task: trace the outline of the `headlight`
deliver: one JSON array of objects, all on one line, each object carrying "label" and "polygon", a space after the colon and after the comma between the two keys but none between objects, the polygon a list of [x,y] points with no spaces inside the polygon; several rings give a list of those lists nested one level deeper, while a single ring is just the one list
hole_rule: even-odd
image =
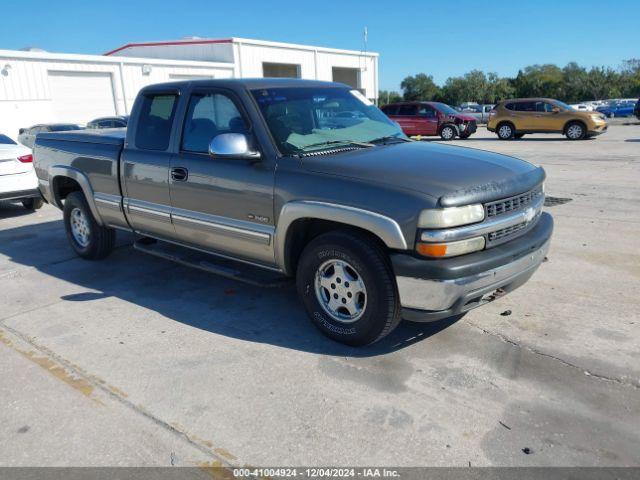
[{"label": "headlight", "polygon": [[444,243],[422,243],[420,242],[416,244],[416,251],[420,254],[424,256],[436,258],[442,258],[456,256],[465,254],[481,250],[485,247],[485,237],[475,237],[459,241]]},{"label": "headlight", "polygon": [[440,209],[431,209],[422,211],[419,216],[418,225],[419,228],[447,228],[479,222],[483,220],[485,216],[484,207],[480,204],[476,204],[460,207],[455,207]]}]

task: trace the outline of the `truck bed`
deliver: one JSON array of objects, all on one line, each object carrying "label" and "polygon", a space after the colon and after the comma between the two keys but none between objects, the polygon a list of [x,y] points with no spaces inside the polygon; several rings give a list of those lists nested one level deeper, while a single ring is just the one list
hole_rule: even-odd
[{"label": "truck bed", "polygon": [[126,128],[120,128],[116,129],[107,129],[83,130],[64,132],[56,132],[42,133],[38,134],[37,139],[74,142],[93,143],[113,145],[123,145],[126,134]]},{"label": "truck bed", "polygon": [[[120,184],[120,155],[124,145],[126,129],[106,129],[100,130],[75,131],[37,134],[34,150],[34,160],[39,179],[39,187],[46,200],[57,205],[58,203],[53,193],[57,175],[69,176],[79,181],[90,205],[94,206],[94,211],[106,225],[125,227],[127,224],[120,207],[122,195]],[[82,184],[82,178],[87,180]],[[84,191],[88,187],[88,191]]]}]

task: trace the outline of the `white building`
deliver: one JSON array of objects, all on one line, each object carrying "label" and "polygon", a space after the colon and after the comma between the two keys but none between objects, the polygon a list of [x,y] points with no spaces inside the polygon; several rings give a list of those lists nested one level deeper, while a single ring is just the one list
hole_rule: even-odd
[{"label": "white building", "polygon": [[378,94],[378,54],[236,38],[222,40],[204,39],[189,39],[176,41],[129,44],[100,56],[52,53],[37,51],[18,51],[0,50],[0,132],[16,138],[19,128],[41,123],[67,122],[85,123],[96,117],[128,114],[139,89],[150,84],[182,79],[246,77],[292,77],[343,82],[361,90],[367,97],[375,101]]}]

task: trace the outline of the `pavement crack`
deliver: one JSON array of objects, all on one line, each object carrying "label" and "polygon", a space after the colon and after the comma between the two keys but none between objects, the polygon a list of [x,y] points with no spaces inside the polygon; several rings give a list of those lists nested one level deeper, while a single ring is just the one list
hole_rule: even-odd
[{"label": "pavement crack", "polygon": [[167,422],[148,411],[143,406],[135,404],[127,398],[126,394],[119,389],[108,384],[98,377],[89,373],[48,348],[35,342],[32,338],[16,329],[0,322],[0,327],[46,357],[51,362],[55,362],[76,377],[89,384],[95,389],[100,391],[104,394],[135,413],[144,417],[163,429],[173,434],[204,454],[214,458],[221,467],[232,468],[236,466],[229,461],[230,455],[225,450],[213,447],[211,443],[189,433],[178,425]]},{"label": "pavement crack", "polygon": [[521,344],[509,338],[502,334],[488,330],[468,320],[464,320],[465,323],[483,333],[499,339],[501,341],[518,348],[523,349],[535,355],[551,359],[558,362],[567,367],[578,370],[586,376],[602,381],[613,383],[626,387],[630,387],[636,389],[640,389],[640,385],[619,378],[596,373],[578,365],[570,362],[562,358],[539,350],[533,347]]}]

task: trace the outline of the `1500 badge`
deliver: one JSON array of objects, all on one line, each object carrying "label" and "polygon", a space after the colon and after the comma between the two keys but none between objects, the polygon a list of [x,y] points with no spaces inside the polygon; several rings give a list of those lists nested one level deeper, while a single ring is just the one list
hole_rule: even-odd
[{"label": "1500 badge", "polygon": [[251,214],[251,213],[247,215],[248,219],[257,221],[263,223],[268,223],[270,219],[269,217],[259,215]]}]

